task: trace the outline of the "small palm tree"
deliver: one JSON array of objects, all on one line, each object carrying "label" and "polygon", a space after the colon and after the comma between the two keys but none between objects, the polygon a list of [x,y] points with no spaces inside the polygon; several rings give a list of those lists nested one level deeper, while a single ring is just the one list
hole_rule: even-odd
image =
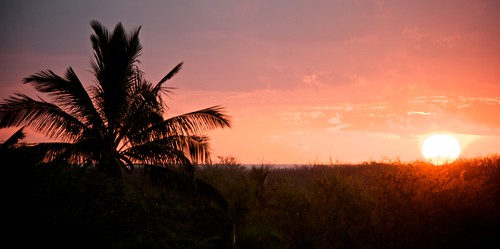
[{"label": "small palm tree", "polygon": [[49,70],[44,70],[24,79],[24,83],[29,83],[38,91],[47,95],[52,100],[37,99],[18,93],[4,100],[0,105],[0,128],[20,126],[27,126],[51,138],[58,139],[62,142],[45,143],[43,148],[52,153],[47,153],[47,161],[61,160],[68,163],[82,165],[95,165],[96,169],[111,176],[118,176],[133,169],[133,165],[177,165],[190,173],[195,163],[210,161],[208,137],[202,134],[210,129],[230,127],[230,122],[222,107],[216,106],[169,118],[163,118],[168,108],[163,97],[173,89],[163,84],[178,73],[182,66],[181,62],[156,84],[145,80],[137,65],[142,48],[139,39],[140,27],[127,34],[120,22],[111,33],[97,21],[92,21],[91,26],[95,33],[91,37],[94,58],[91,63],[92,72],[95,77],[95,84],[86,89],[70,66],[62,77]]},{"label": "small palm tree", "polygon": [[25,130],[24,132],[25,127],[21,127],[12,135],[6,140],[0,143],[0,168],[2,172],[11,170],[15,170],[19,173],[32,168],[41,162],[45,156],[46,152],[50,152],[50,148],[49,151],[42,142],[42,144],[32,145],[22,142],[26,135]]},{"label": "small palm tree", "polygon": [[6,140],[2,143],[0,143],[0,149],[2,152],[6,150],[14,148],[18,145],[21,140],[25,138],[26,135],[24,131],[24,127],[22,127],[18,130]]}]

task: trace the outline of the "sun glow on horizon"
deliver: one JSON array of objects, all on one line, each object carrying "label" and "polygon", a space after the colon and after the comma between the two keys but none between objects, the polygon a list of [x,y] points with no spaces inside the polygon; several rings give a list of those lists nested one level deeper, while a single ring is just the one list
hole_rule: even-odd
[{"label": "sun glow on horizon", "polygon": [[459,141],[454,137],[450,135],[446,134],[435,134],[427,137],[424,141],[422,145],[422,154],[425,159],[431,163],[435,165],[441,165],[453,162],[460,156],[461,151],[461,147]]}]

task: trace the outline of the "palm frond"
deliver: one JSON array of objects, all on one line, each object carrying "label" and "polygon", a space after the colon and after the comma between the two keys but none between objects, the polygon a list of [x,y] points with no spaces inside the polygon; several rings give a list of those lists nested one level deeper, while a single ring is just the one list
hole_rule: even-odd
[{"label": "palm frond", "polygon": [[129,56],[128,64],[130,65],[134,65],[135,63],[139,63],[138,57],[141,55],[142,50],[142,46],[140,42],[139,35],[141,28],[140,26],[139,26],[127,35],[126,40],[126,45],[127,53]]},{"label": "palm frond", "polygon": [[[94,73],[101,84],[105,89],[112,86],[118,88],[117,91],[122,91],[126,90],[126,85],[133,75],[135,71],[134,64],[140,61],[136,59],[140,56],[142,49],[139,38],[140,27],[136,29],[129,34],[127,34],[122,24],[118,23],[111,34],[103,25],[96,21],[92,21],[91,25],[95,32],[91,37],[94,51],[94,59],[92,63],[94,69]],[[109,80],[114,79],[114,81]]]},{"label": "palm frond", "polygon": [[143,103],[143,105],[136,107],[131,106],[126,114],[121,121],[122,125],[121,125],[118,137],[116,141],[118,142],[122,142],[122,147],[132,146],[153,140],[154,140],[153,134],[148,133],[144,131],[153,125],[164,120],[162,116],[155,107],[151,107]]},{"label": "palm frond", "polygon": [[172,69],[167,75],[163,77],[155,87],[155,90],[156,92],[159,91],[163,83],[170,79],[178,73],[182,68],[184,62],[181,62]]},{"label": "palm frond", "polygon": [[156,84],[153,90],[153,93],[158,97],[159,101],[163,106],[164,104],[164,102],[161,97],[160,93],[164,93],[167,94],[171,92],[169,91],[175,88],[169,88],[163,87],[163,84],[168,80],[175,76],[182,68],[183,64],[183,61],[176,66],[165,76]]},{"label": "palm frond", "polygon": [[161,134],[166,136],[177,135],[198,135],[210,130],[218,128],[230,128],[230,118],[224,112],[224,108],[217,106],[212,107],[184,114],[166,119],[165,121],[155,124],[145,131],[146,133]]},{"label": "palm frond", "polygon": [[92,35],[91,38],[92,43],[94,50],[98,50],[101,48],[108,47],[103,43],[108,41],[110,36],[108,31],[106,27],[99,22],[95,20],[92,20],[90,24],[93,29],[96,35]]},{"label": "palm frond", "polygon": [[105,124],[109,123],[105,112],[103,111],[105,110],[104,103],[105,103],[103,89],[100,87],[101,86],[97,84],[90,87],[89,86],[89,91],[93,102],[95,105],[96,110],[101,118],[103,123]]},{"label": "palm frond", "polygon": [[0,128],[19,126],[22,125],[26,125],[31,127],[35,130],[44,134],[52,138],[62,137],[70,140],[75,138],[87,127],[73,116],[67,113],[54,104],[46,102],[42,100],[38,101],[31,98],[23,94],[17,94],[7,99],[2,103],[0,103]]},{"label": "palm frond", "polygon": [[204,136],[189,136],[187,142],[187,146],[186,150],[188,151],[193,164],[197,164],[199,162],[210,163],[210,150],[208,141],[208,137]]},{"label": "palm frond", "polygon": [[[141,154],[146,154],[151,155],[156,154],[152,151],[146,151],[149,149],[157,148],[159,154],[167,152],[171,153],[175,150],[183,153],[183,158],[189,156],[191,163],[196,164],[199,162],[210,162],[210,152],[208,140],[208,137],[204,136],[190,136],[176,135],[150,141],[143,141],[136,144],[132,144],[133,147],[145,149]],[[185,163],[184,159],[176,162],[181,163]]]},{"label": "palm frond", "polygon": [[91,26],[95,32],[91,35],[91,39],[92,47],[94,51],[94,60],[91,61],[91,65],[96,79],[100,81],[101,77],[104,67],[104,63],[109,56],[109,52],[106,50],[110,47],[108,45],[110,37],[109,32],[106,27],[97,21],[93,20],[91,22]]},{"label": "palm frond", "polygon": [[102,121],[97,111],[94,106],[90,97],[73,69],[70,67],[66,70],[65,79],[59,76],[50,70],[42,71],[24,79],[24,83],[30,83],[34,85],[35,89],[41,92],[46,93],[53,98],[54,102],[59,104],[67,108],[73,116],[87,120],[87,124],[102,125]]},{"label": "palm frond", "polygon": [[157,100],[157,98],[153,91],[153,85],[140,77],[142,76],[137,76],[133,85],[132,89],[130,90],[127,102],[128,104],[128,109],[133,111],[140,110],[145,107],[148,108],[152,108],[161,113],[161,108],[162,108],[161,104]]},{"label": "palm frond", "polygon": [[117,24],[111,35],[109,33],[106,28],[96,21],[92,21],[91,25],[95,32],[91,37],[94,50],[94,59],[92,63],[93,72],[98,82],[99,86],[98,90],[99,94],[96,97],[97,104],[103,113],[108,124],[108,128],[112,134],[119,125],[119,119],[127,112],[127,99],[133,87],[134,79],[138,72],[137,68],[134,64],[138,62],[137,58],[141,54],[142,47],[139,40],[139,28],[127,35],[121,23]]},{"label": "palm frond", "polygon": [[47,143],[48,145],[55,146],[60,146],[61,149],[59,151],[55,151],[48,160],[56,162],[64,162],[77,165],[96,165],[100,158],[99,152],[100,153],[99,149],[102,145],[102,139],[95,137],[85,137],[78,140],[72,143]]},{"label": "palm frond", "polygon": [[61,160],[55,160],[64,153],[72,145],[71,143],[55,142],[49,142],[45,143],[38,143],[34,145],[26,147],[29,149],[30,153],[33,157],[37,157],[40,158],[36,161],[45,162],[58,162]]},{"label": "palm frond", "polygon": [[144,163],[149,164],[161,164],[190,165],[191,162],[182,149],[178,149],[172,142],[168,143],[161,141],[153,141],[151,142],[143,143],[139,145],[133,146],[123,151],[122,154],[130,158],[135,161]]}]

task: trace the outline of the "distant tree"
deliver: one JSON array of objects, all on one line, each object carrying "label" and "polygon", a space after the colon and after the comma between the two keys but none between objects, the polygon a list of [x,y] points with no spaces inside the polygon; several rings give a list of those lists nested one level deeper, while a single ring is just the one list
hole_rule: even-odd
[{"label": "distant tree", "polygon": [[0,144],[0,149],[2,152],[13,148],[17,145],[18,145],[21,140],[25,138],[26,135],[24,131],[24,127],[22,127],[18,130],[6,140],[4,142]]},{"label": "distant tree", "polygon": [[29,83],[38,91],[47,95],[52,100],[34,99],[24,94],[17,93],[0,103],[0,128],[20,126],[27,126],[51,138],[59,139],[61,142],[44,143],[43,149],[50,152],[45,159],[52,161],[60,161],[80,165],[95,165],[96,169],[110,176],[118,177],[133,169],[134,165],[176,165],[192,176],[193,165],[198,162],[204,162],[210,160],[208,138],[203,132],[214,129],[230,127],[230,122],[222,107],[216,106],[169,118],[163,118],[168,108],[163,97],[173,89],[163,84],[178,73],[184,63],[178,64],[157,83],[153,84],[145,79],[137,64],[142,48],[139,39],[139,27],[128,34],[120,22],[111,33],[97,21],[92,21],[91,26],[95,33],[90,37],[93,49],[92,72],[95,77],[95,84],[86,89],[70,66],[62,77],[49,70],[41,71],[24,79],[24,83]]},{"label": "distant tree", "polygon": [[12,163],[18,160],[18,148],[21,146],[20,141],[25,138],[26,135],[24,131],[24,127],[22,127],[18,130],[12,135],[0,144],[0,164],[2,169],[5,169],[6,166],[11,166]]},{"label": "distant tree", "polygon": [[[3,142],[0,142],[0,170],[2,170],[5,182],[6,178],[13,178],[11,173],[15,173],[16,177],[27,177],[34,168],[42,162],[47,153],[50,153],[50,149],[47,149],[44,143],[35,145],[26,143],[22,141],[26,136],[25,127],[19,129]],[[7,179],[10,181],[15,179]]]}]

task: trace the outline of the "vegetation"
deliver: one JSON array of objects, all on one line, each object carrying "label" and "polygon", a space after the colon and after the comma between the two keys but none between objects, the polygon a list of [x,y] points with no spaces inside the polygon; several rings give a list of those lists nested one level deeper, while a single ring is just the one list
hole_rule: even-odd
[{"label": "vegetation", "polygon": [[498,248],[500,229],[500,156],[490,156],[485,158],[462,160],[443,166],[434,166],[425,162],[402,163],[398,161],[385,163],[372,162],[358,165],[314,165],[277,168],[267,165],[244,167],[231,160],[221,160],[222,163],[206,166],[197,171],[198,175],[218,188],[228,200],[231,214],[236,224],[236,248]]},{"label": "vegetation", "polygon": [[87,168],[50,165],[2,164],[0,187],[3,210],[1,215],[3,231],[2,233],[3,243],[14,248],[82,248],[195,248],[229,248],[231,244],[232,224],[225,210],[208,199],[184,191],[162,190],[155,188],[129,184],[119,179],[111,178]]}]

